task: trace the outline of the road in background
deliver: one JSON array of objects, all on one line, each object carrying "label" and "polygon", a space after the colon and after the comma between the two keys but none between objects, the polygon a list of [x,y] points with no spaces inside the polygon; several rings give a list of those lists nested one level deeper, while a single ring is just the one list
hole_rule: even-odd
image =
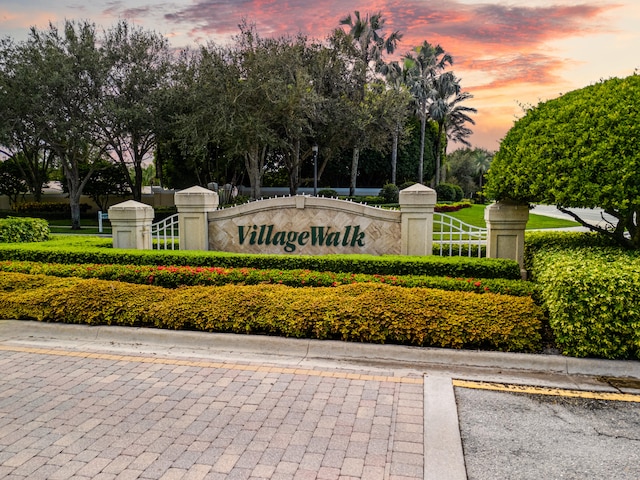
[{"label": "road in background", "polygon": [[[603,227],[607,225],[607,222],[611,223],[615,223],[616,219],[613,217],[604,213],[602,209],[571,208],[569,210],[573,212],[588,223]],[[544,205],[535,205],[531,212],[531,213],[575,221],[573,217],[558,210],[556,206]]]}]

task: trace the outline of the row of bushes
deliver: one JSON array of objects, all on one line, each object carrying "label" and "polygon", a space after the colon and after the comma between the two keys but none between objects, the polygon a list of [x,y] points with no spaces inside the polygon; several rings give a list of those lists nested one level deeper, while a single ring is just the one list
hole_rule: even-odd
[{"label": "row of bushes", "polygon": [[429,276],[413,276],[378,275],[302,270],[261,270],[250,268],[195,267],[189,266],[151,266],[95,264],[69,264],[3,261],[0,265],[0,272],[14,272],[30,274],[41,274],[62,277],[96,278],[106,280],[113,280],[137,284],[147,284],[170,288],[176,288],[182,286],[201,286],[281,284],[292,287],[333,287],[357,283],[379,283],[410,288],[415,287],[434,288],[451,291],[467,291],[479,293],[500,293],[508,295],[538,297],[536,284],[513,280],[439,277]]},{"label": "row of bushes", "polygon": [[531,352],[540,350],[541,310],[530,298],[491,294],[481,295],[422,288],[403,288],[371,283],[338,286],[334,288],[292,288],[280,285],[201,287],[185,287],[173,290],[158,287],[92,279],[65,278],[5,272],[0,278],[0,317],[5,318],[27,319],[73,323],[140,326],[163,328],[275,335],[303,338],[332,339],[357,342],[390,343],[423,346]]},{"label": "row of bushes", "polygon": [[47,221],[41,219],[31,218],[24,218],[8,217],[0,220],[0,243],[41,242],[49,238],[50,231]]},{"label": "row of bushes", "polygon": [[69,264],[90,263],[106,264],[196,266],[208,267],[292,270],[302,269],[306,270],[387,275],[412,275],[443,276],[467,278],[499,278],[516,280],[520,278],[519,266],[515,261],[504,259],[484,259],[464,257],[443,257],[431,256],[425,257],[350,255],[299,256],[289,255],[257,255],[194,251],[121,250],[111,248],[111,240],[92,237],[75,238],[68,236],[56,238],[47,242],[16,245],[0,244],[0,260],[28,261]]},{"label": "row of bushes", "polygon": [[[22,216],[37,217],[47,219],[63,219],[70,218],[71,212],[70,205],[68,202],[64,203],[60,202],[25,202],[21,203],[18,203],[14,208],[16,214]],[[83,203],[79,205],[81,216],[85,216],[91,211],[91,206]]]},{"label": "row of bushes", "polygon": [[554,333],[556,342],[564,354],[577,357],[596,357],[614,359],[640,359],[640,255],[636,252],[628,251],[612,246],[602,235],[563,233],[527,234],[527,266],[531,275],[540,285],[542,298],[549,317],[549,323]]}]

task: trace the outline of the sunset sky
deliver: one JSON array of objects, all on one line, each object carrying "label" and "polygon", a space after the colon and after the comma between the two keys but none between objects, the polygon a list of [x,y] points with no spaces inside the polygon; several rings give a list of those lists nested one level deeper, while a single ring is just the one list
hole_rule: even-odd
[{"label": "sunset sky", "polygon": [[387,20],[385,32],[399,30],[404,35],[398,51],[404,53],[426,40],[433,44],[439,44],[454,57],[454,70],[464,89],[475,97],[465,105],[477,108],[472,146],[496,150],[501,139],[522,111],[522,105],[530,105],[613,76],[629,76],[640,66],[640,0],[509,0],[397,0],[393,1],[313,0],[169,0],[158,2],[147,0],[93,0],[89,2],[74,0],[0,0],[0,35],[22,40],[26,38],[29,27],[47,28],[49,21],[60,24],[65,19],[89,20],[101,27],[110,27],[119,19],[127,19],[143,27],[166,35],[173,46],[179,47],[212,41],[225,44],[238,32],[237,26],[243,17],[255,25],[262,37],[302,32],[313,38],[322,39],[349,13],[358,10],[363,14],[381,12]]}]

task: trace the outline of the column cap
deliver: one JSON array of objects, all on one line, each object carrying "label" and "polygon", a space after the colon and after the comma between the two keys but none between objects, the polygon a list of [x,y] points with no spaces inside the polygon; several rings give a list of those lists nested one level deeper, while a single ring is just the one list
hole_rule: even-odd
[{"label": "column cap", "polygon": [[108,214],[110,220],[149,220],[154,218],[154,209],[150,206],[146,204],[132,200],[129,200],[109,207]]},{"label": "column cap", "polygon": [[434,207],[437,201],[437,194],[435,190],[421,184],[417,183],[399,192],[399,199],[400,207],[410,206],[413,207],[417,206]]}]

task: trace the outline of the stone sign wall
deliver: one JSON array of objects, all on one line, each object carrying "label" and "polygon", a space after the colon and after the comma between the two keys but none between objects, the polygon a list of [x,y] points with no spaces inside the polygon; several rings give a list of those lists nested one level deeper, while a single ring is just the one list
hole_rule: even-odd
[{"label": "stone sign wall", "polygon": [[240,253],[293,254],[315,255],[319,254],[364,253],[376,255],[401,253],[401,212],[396,210],[386,210],[342,200],[307,196],[295,196],[266,199],[227,209],[208,212],[209,225],[208,229],[209,249],[213,250]]}]

